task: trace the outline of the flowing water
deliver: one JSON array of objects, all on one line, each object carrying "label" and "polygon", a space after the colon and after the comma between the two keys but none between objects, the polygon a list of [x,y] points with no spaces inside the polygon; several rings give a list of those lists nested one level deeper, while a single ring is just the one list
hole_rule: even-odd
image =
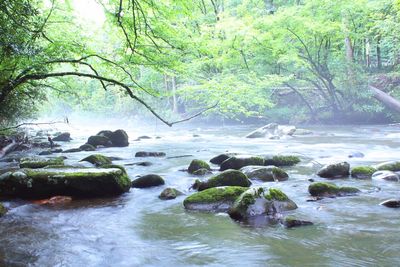
[{"label": "flowing water", "polygon": [[[352,166],[376,163],[399,158],[400,135],[398,126],[338,127],[312,127],[313,135],[276,140],[254,139],[243,139],[244,135],[257,126],[202,127],[194,128],[179,126],[172,129],[159,128],[135,129],[125,125],[132,144],[126,148],[105,148],[98,151],[105,155],[123,158],[113,163],[122,165],[140,161],[151,161],[153,166],[126,166],[131,179],[143,174],[156,173],[165,177],[166,185],[148,189],[132,189],[121,197],[84,200],[74,200],[70,203],[57,206],[36,205],[26,201],[19,200],[2,202],[11,210],[0,220],[0,265],[15,266],[244,266],[395,266],[400,264],[400,233],[399,226],[400,210],[388,208],[378,205],[381,201],[399,196],[400,183],[387,181],[343,179],[333,181],[339,185],[357,186],[363,192],[357,196],[325,199],[307,203],[309,179],[324,180],[313,175],[322,164],[344,160],[348,161]],[[298,166],[287,168],[290,180],[278,183],[264,183],[264,185],[280,188],[298,204],[298,209],[289,213],[299,218],[313,221],[315,225],[287,230],[279,225],[256,227],[240,224],[232,220],[225,214],[213,214],[185,211],[182,205],[183,196],[167,201],[158,200],[158,194],[166,187],[174,187],[187,194],[193,193],[188,189],[196,178],[183,171],[194,158],[207,160],[225,151],[252,154],[299,154],[303,160]],[[64,149],[76,147],[84,143],[89,135],[95,134],[99,128],[75,127],[68,129],[72,133],[73,141],[64,145]],[[191,157],[175,158],[134,158],[136,151],[155,151],[164,152],[169,156],[192,155]],[[92,152],[68,153],[66,163],[74,164]],[[132,141],[142,134],[162,137],[139,141]],[[361,151],[366,156],[362,158],[349,158],[348,154]]]}]

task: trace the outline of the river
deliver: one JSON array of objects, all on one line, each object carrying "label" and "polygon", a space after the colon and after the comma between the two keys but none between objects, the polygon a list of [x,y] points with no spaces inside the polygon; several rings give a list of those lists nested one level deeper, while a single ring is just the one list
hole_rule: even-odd
[{"label": "river", "polygon": [[[310,177],[322,182],[315,174],[322,164],[345,160],[353,166],[378,163],[389,160],[399,160],[400,126],[338,126],[308,127],[314,134],[278,140],[246,139],[242,137],[257,126],[194,127],[178,126],[171,129],[150,127],[137,129],[127,125],[118,127],[127,129],[131,142],[130,147],[98,149],[101,154],[123,158],[113,163],[122,165],[144,160],[153,162],[152,166],[125,166],[131,179],[139,175],[153,173],[163,175],[167,185],[148,189],[132,189],[121,197],[101,199],[74,200],[70,203],[58,206],[43,206],[20,200],[2,201],[10,210],[0,221],[0,265],[11,266],[241,266],[395,266],[400,264],[399,210],[378,205],[381,201],[399,196],[400,183],[387,181],[344,179],[335,180],[335,184],[354,186],[362,190],[361,194],[349,197],[329,198],[314,202],[306,202],[310,197],[307,191]],[[225,214],[213,214],[185,211],[182,204],[185,195],[166,202],[157,198],[164,187],[174,187],[187,194],[193,193],[188,189],[196,178],[183,171],[194,158],[207,160],[225,151],[252,154],[297,154],[301,156],[302,162],[294,167],[286,168],[290,176],[288,181],[278,183],[272,182],[262,185],[280,188],[298,205],[298,210],[287,213],[314,222],[314,226],[286,229],[279,225],[256,227],[241,224],[232,220]],[[63,150],[84,144],[89,135],[95,134],[101,127],[68,127],[74,140],[62,146]],[[137,151],[164,151],[168,156],[193,155],[188,157],[170,159],[162,158],[133,158]],[[66,164],[74,164],[92,152],[67,153]],[[162,137],[146,140],[132,141],[142,134]],[[348,158],[352,152],[362,152],[365,156],[361,158]]]}]

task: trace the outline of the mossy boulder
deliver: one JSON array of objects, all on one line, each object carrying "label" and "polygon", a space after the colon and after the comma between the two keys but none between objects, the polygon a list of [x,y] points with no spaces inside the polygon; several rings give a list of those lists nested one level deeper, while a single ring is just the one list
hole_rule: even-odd
[{"label": "mossy boulder", "polygon": [[192,174],[197,171],[201,169],[211,170],[211,169],[208,163],[202,160],[195,159],[193,160],[192,160],[188,168],[188,172]]},{"label": "mossy boulder", "polygon": [[268,189],[263,187],[258,187],[254,188],[251,188],[246,191],[237,199],[232,207],[228,212],[231,218],[238,220],[244,220],[248,219],[252,217],[261,216],[274,216],[283,212],[286,211],[297,209],[296,203],[289,199],[287,195],[282,192],[281,190],[272,188]]},{"label": "mossy boulder", "polygon": [[87,141],[87,144],[89,144],[93,146],[94,147],[101,146],[108,147],[112,146],[112,144],[109,138],[105,136],[101,135],[97,135],[93,136],[90,136]]},{"label": "mossy boulder", "polygon": [[332,183],[321,182],[317,182],[310,185],[309,184],[308,190],[311,195],[315,197],[326,197],[343,196],[354,195],[360,192],[360,190],[356,188],[352,187],[340,187]]},{"label": "mossy boulder", "polygon": [[247,166],[240,169],[249,179],[255,179],[267,182],[279,181],[283,181],[288,180],[289,177],[287,173],[283,170],[277,167],[273,166]]},{"label": "mossy boulder", "polygon": [[53,141],[64,142],[68,142],[72,140],[71,136],[70,138],[70,133],[66,132],[62,133],[61,133],[57,135],[57,136],[53,138]]},{"label": "mossy boulder", "polygon": [[286,216],[283,221],[283,225],[287,228],[291,228],[305,226],[313,225],[314,224],[310,221],[300,220],[292,216]]},{"label": "mossy boulder", "polygon": [[135,157],[165,157],[166,155],[166,153],[162,152],[152,152],[140,151],[135,154]]},{"label": "mossy boulder", "polygon": [[164,185],[165,183],[164,179],[160,176],[155,174],[149,174],[138,178],[132,181],[132,187],[135,188],[145,188],[157,186]]},{"label": "mossy boulder", "polygon": [[108,130],[103,130],[101,131],[95,135],[107,137],[109,139],[110,139],[113,133],[112,131]]},{"label": "mossy boulder", "polygon": [[163,190],[158,197],[162,200],[169,200],[174,199],[178,196],[183,195],[183,193],[176,189],[172,188],[167,188]]},{"label": "mossy boulder", "polygon": [[213,164],[219,165],[223,163],[221,162],[223,162],[231,157],[236,155],[236,153],[225,153],[214,157],[209,161]]},{"label": "mossy boulder", "polygon": [[82,161],[86,161],[95,165],[95,166],[99,166],[108,164],[112,164],[112,161],[107,157],[100,154],[95,154],[88,156],[81,160]]},{"label": "mossy boulder", "polygon": [[199,190],[197,191],[202,191],[209,188],[224,186],[232,186],[249,187],[251,184],[250,180],[248,179],[246,175],[241,172],[237,170],[227,170],[217,175],[210,178],[206,181],[202,182],[197,180],[193,186],[192,185],[193,188]]},{"label": "mossy boulder", "polygon": [[46,198],[57,195],[84,197],[92,197],[118,195],[128,191],[130,187],[131,183],[127,175],[119,169],[114,168],[108,169],[86,168],[67,167],[63,168],[23,169],[16,171],[6,173],[0,176],[0,195],[6,197],[33,198]]},{"label": "mossy boulder", "polygon": [[96,149],[93,145],[87,144],[83,144],[85,145],[82,145],[78,148],[81,149],[83,151],[95,151]]},{"label": "mossy boulder", "polygon": [[126,170],[122,165],[114,164],[104,164],[99,167],[107,169],[114,168],[116,168],[121,170],[123,173],[127,174]]},{"label": "mossy boulder", "polygon": [[20,168],[42,168],[48,166],[60,165],[64,165],[64,158],[62,157],[49,158],[49,159],[37,157],[30,157],[28,158],[22,158],[20,161]]},{"label": "mossy boulder", "polygon": [[400,177],[397,173],[390,171],[378,171],[374,173],[373,172],[372,178],[374,179],[381,180],[392,181],[399,182],[400,181]]},{"label": "mossy boulder", "polygon": [[317,175],[324,178],[347,178],[350,174],[350,164],[346,162],[341,162],[337,163],[326,165],[318,171]]},{"label": "mossy boulder", "polygon": [[391,171],[395,172],[400,171],[400,161],[389,161],[391,162],[386,162],[376,165],[375,168],[380,171],[386,170],[387,171]]},{"label": "mossy boulder", "polygon": [[4,216],[7,212],[7,209],[2,205],[4,204],[0,203],[0,217]]},{"label": "mossy boulder", "polygon": [[353,178],[360,179],[371,179],[372,175],[376,172],[376,169],[374,167],[366,166],[359,166],[352,168],[351,175]]},{"label": "mossy boulder", "polygon": [[193,210],[213,212],[227,212],[239,196],[249,188],[246,187],[228,186],[226,187],[218,187],[210,188],[200,192],[198,192],[186,198],[183,203],[184,207],[188,210]]},{"label": "mossy boulder", "polygon": [[253,165],[259,166],[263,166],[264,164],[264,159],[261,157],[255,156],[251,156],[249,157],[231,157],[221,163],[220,167],[220,171],[224,171],[230,169],[238,170],[242,168],[243,167]]},{"label": "mossy boulder", "polygon": [[200,169],[199,169],[193,172],[192,174],[198,176],[203,176],[212,172],[208,169],[202,168]]},{"label": "mossy boulder", "polygon": [[270,157],[266,157],[265,160],[265,165],[271,165],[279,167],[289,166],[293,166],[297,164],[301,161],[299,157],[298,156],[288,155],[275,155],[277,156]]}]

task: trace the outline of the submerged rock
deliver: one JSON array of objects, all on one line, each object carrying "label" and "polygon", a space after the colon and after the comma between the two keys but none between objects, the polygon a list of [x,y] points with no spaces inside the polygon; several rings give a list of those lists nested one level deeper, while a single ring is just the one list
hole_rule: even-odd
[{"label": "submerged rock", "polygon": [[220,167],[220,171],[224,171],[230,169],[238,170],[242,168],[243,167],[251,165],[262,166],[264,165],[264,159],[261,157],[255,156],[252,156],[248,157],[231,157],[221,163]]},{"label": "submerged rock", "polygon": [[[196,159],[192,160],[188,168],[188,172],[192,174],[196,173],[194,172],[201,170],[199,169],[211,170],[211,169],[207,162],[206,162],[202,160],[201,160]],[[198,174],[202,175],[199,173],[198,173]]]},{"label": "submerged rock", "polygon": [[321,182],[317,182],[310,185],[309,184],[308,190],[311,195],[315,197],[326,197],[343,196],[354,195],[360,192],[360,190],[356,188],[352,187],[339,187],[336,185],[332,183]]},{"label": "submerged rock", "polygon": [[86,161],[95,165],[95,166],[99,166],[107,164],[111,164],[112,162],[109,158],[100,154],[95,154],[88,156],[81,160],[82,161]]},{"label": "submerged rock", "polygon": [[162,152],[150,152],[140,151],[135,154],[135,157],[165,157],[166,155],[166,153]]},{"label": "submerged rock", "polygon": [[96,149],[93,145],[87,144],[83,144],[85,145],[82,145],[78,148],[81,149],[83,151],[95,151]]},{"label": "submerged rock", "polygon": [[298,156],[288,155],[277,155],[270,158],[265,158],[265,165],[273,165],[279,167],[289,166],[293,166],[297,164],[301,161],[299,157]]},{"label": "submerged rock", "polygon": [[354,152],[350,154],[347,156],[350,158],[363,158],[365,155],[363,153],[359,152]]},{"label": "submerged rock", "polygon": [[249,187],[251,184],[250,180],[248,179],[246,175],[239,171],[235,170],[227,170],[217,175],[210,178],[206,181],[202,182],[198,180],[195,183],[192,187],[193,189],[197,189],[198,191],[202,191],[206,189],[214,187],[227,186],[232,186]]},{"label": "submerged rock", "polygon": [[386,162],[379,164],[375,166],[377,170],[381,171],[385,170],[387,171],[391,171],[395,172],[400,171],[400,161],[389,161],[391,162]]},{"label": "submerged rock", "polygon": [[381,203],[379,204],[390,208],[400,208],[400,199],[391,199],[384,201]]},{"label": "submerged rock", "polygon": [[164,180],[161,176],[154,174],[150,174],[143,176],[136,179],[132,181],[132,187],[135,188],[145,188],[163,185],[165,184]]},{"label": "submerged rock", "polygon": [[359,179],[371,179],[372,175],[376,172],[376,169],[372,167],[368,166],[360,166],[352,168],[351,172],[351,176],[354,178]]},{"label": "submerged rock", "polygon": [[183,195],[183,193],[176,189],[172,188],[166,188],[160,193],[159,198],[162,200],[169,200],[174,199],[178,196]]},{"label": "submerged rock", "polygon": [[222,163],[223,162],[233,156],[238,155],[235,153],[223,153],[225,154],[221,154],[211,159],[210,158],[210,162],[217,165],[221,165]]},{"label": "submerged rock", "polygon": [[66,132],[64,132],[53,138],[53,141],[68,142],[72,140],[71,136],[70,138],[70,133]]},{"label": "submerged rock", "polygon": [[279,139],[284,136],[292,136],[295,132],[297,127],[293,126],[281,126],[275,123],[271,123],[266,125],[255,130],[247,135],[246,134],[246,138],[264,138],[275,139]]},{"label": "submerged rock", "polygon": [[238,220],[245,220],[251,217],[262,216],[274,216],[281,213],[285,211],[297,209],[297,205],[284,194],[281,190],[272,188],[269,189],[260,187],[249,189],[243,193],[241,195],[235,202],[231,209],[228,212],[231,218]]},{"label": "submerged rock", "polygon": [[228,186],[226,187],[218,187],[210,188],[200,192],[198,192],[186,198],[183,203],[185,209],[192,210],[204,211],[213,212],[227,212],[232,205],[239,196],[249,188],[244,187],[232,186]]},{"label": "submerged rock", "polygon": [[127,175],[119,169],[104,169],[86,168],[64,167],[66,168],[28,169],[24,169],[17,171],[6,173],[0,176],[0,195],[8,197],[31,198],[45,198],[57,195],[85,197],[116,195],[129,191],[131,183]]},{"label": "submerged rock", "polygon": [[394,181],[398,182],[400,181],[400,177],[397,173],[390,171],[378,171],[374,173],[373,172],[372,178],[375,179],[381,179],[389,181]]},{"label": "submerged rock", "polygon": [[279,181],[283,181],[288,180],[289,177],[287,173],[283,170],[277,167],[273,166],[247,166],[240,169],[249,179],[256,179],[261,180],[267,182]]},{"label": "submerged rock", "polygon": [[22,158],[20,161],[20,168],[42,168],[48,166],[60,165],[64,165],[64,159],[63,157],[59,157],[51,158],[47,159],[38,157],[31,157],[27,158]]},{"label": "submerged rock", "polygon": [[350,164],[346,162],[339,162],[341,163],[337,163],[324,166],[323,168],[318,171],[317,175],[324,178],[345,178],[349,176],[350,174]]},{"label": "submerged rock", "polygon": [[283,221],[283,225],[287,228],[291,228],[303,226],[313,225],[314,224],[310,221],[301,220],[297,219],[296,218],[291,216],[286,216]]},{"label": "submerged rock", "polygon": [[73,149],[68,149],[63,151],[62,153],[74,153],[83,151],[79,148],[71,148]]},{"label": "submerged rock", "polygon": [[38,155],[42,156],[43,155],[49,155],[53,154],[51,150],[43,150],[45,151],[41,151]]}]

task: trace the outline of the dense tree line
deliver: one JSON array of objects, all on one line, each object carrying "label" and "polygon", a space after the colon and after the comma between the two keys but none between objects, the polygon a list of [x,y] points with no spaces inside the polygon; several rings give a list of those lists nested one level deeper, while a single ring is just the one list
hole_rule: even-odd
[{"label": "dense tree line", "polygon": [[348,120],[359,121],[378,120],[394,120],[400,109],[396,98],[400,99],[399,84],[400,44],[399,40],[400,18],[400,0],[358,0],[354,1],[300,0],[187,0],[170,1],[138,0],[106,0],[98,1],[106,20],[99,26],[83,23],[76,14],[73,1],[41,0],[7,0],[0,3],[0,102],[1,125],[35,115],[38,104],[47,100],[45,107],[47,111],[63,105],[78,111],[115,112],[130,114],[138,114],[138,103],[169,125],[168,119],[179,119],[219,103],[217,107],[208,111],[208,116],[243,120],[257,118],[288,122],[320,122]]}]

